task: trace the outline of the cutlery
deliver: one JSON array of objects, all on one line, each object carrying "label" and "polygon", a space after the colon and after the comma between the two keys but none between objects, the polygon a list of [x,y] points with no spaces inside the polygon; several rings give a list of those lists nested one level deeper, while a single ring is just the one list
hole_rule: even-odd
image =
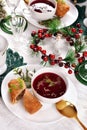
[{"label": "cutlery", "polygon": [[63,100],[62,100],[58,102],[57,101],[56,106],[57,110],[63,115],[69,118],[75,118],[82,127],[84,130],[87,130],[87,129],[84,125],[79,119],[77,115],[77,108],[70,102]]}]

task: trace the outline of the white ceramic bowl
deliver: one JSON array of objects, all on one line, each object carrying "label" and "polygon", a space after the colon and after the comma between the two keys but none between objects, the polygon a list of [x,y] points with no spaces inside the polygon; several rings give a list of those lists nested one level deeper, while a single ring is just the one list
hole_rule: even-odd
[{"label": "white ceramic bowl", "polygon": [[[32,78],[31,83],[32,90],[35,96],[41,101],[47,103],[55,103],[59,101],[64,98],[65,94],[68,92],[69,86],[68,80],[63,73],[59,72],[58,69],[57,69],[46,67],[47,68],[43,68],[39,70],[36,72],[35,73]],[[52,73],[56,74],[61,77],[63,81],[64,81],[66,86],[66,90],[63,95],[60,96],[55,98],[51,98],[45,97],[39,94],[34,87],[34,82],[37,77],[41,74],[43,74],[44,73]],[[35,83],[35,85],[36,85],[36,84]],[[53,87],[53,86],[52,85],[52,87]],[[40,90],[41,90],[41,89],[40,88]]]},{"label": "white ceramic bowl", "polygon": [[[32,4],[32,2],[36,1],[34,0],[30,0],[29,5],[30,10],[32,17],[38,21],[47,20],[53,18],[53,17],[55,14],[57,6],[57,4],[56,0],[47,0],[50,2],[54,5],[54,9],[51,5],[49,8],[49,10],[52,9],[52,11],[47,11],[46,6],[45,6],[40,3],[40,4],[36,6],[38,7],[30,5]],[[42,11],[42,13],[37,11],[35,11],[35,8],[43,10]],[[42,6],[44,6],[44,8],[42,8]],[[41,0],[42,1],[44,0]],[[41,5],[41,8],[40,6]],[[40,0],[39,0],[39,1],[40,1]]]}]

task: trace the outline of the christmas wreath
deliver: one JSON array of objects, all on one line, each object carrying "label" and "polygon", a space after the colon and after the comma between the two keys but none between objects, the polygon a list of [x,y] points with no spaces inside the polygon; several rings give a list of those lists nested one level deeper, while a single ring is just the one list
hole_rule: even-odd
[{"label": "christmas wreath", "polygon": [[[40,53],[41,55],[41,61],[42,59],[41,63],[44,65],[48,64],[53,65],[57,64],[58,66],[67,68],[69,74],[71,74],[73,71],[73,69],[75,73],[78,73],[75,69],[78,64],[80,64],[86,60],[87,56],[87,52],[86,47],[87,49],[86,41],[87,41],[86,37],[84,37],[83,33],[83,29],[81,28],[81,24],[79,23],[77,23],[75,27],[68,27],[60,29],[40,29],[37,31],[32,31],[31,36],[30,48],[31,48],[34,53],[35,54],[36,54]],[[56,57],[54,53],[47,54],[47,50],[46,50],[40,46],[41,41],[43,44],[44,39],[46,39],[47,38],[56,38],[56,39],[60,38],[64,38],[71,48],[75,48],[73,49],[69,49],[65,57],[64,58],[60,56]]]}]

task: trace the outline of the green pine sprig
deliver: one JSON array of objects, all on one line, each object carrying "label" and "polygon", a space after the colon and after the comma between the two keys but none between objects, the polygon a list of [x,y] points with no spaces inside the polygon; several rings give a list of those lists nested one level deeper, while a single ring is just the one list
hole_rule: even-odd
[{"label": "green pine sprig", "polygon": [[71,48],[67,53],[65,58],[63,60],[67,62],[74,63],[76,62],[75,53]]}]

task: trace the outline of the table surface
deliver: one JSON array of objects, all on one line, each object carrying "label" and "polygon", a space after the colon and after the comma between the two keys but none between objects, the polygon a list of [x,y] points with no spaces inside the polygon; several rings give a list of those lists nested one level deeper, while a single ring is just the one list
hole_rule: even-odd
[{"label": "table surface", "polygon": [[[38,130],[36,129],[44,130],[67,130],[65,129],[70,130],[82,130],[82,128],[80,126],[75,120],[67,118],[63,118],[62,121],[51,123],[53,124],[46,124],[48,123],[42,124],[38,124],[31,122],[33,123],[29,122],[27,124],[27,122],[22,120],[17,117],[12,113],[11,113],[5,105],[2,99],[2,96],[0,99],[0,125],[1,123],[0,129],[3,130],[8,130],[6,129],[11,130]],[[78,93],[78,99],[79,99],[77,104],[79,104],[76,106],[80,108],[78,112],[78,115],[80,119],[87,128],[87,90],[86,86],[82,84],[75,78],[74,74],[70,75],[69,76],[66,72],[66,76],[72,81],[76,88]],[[28,44],[26,44],[26,47],[20,50],[16,50],[14,51],[18,51],[20,55],[24,57],[24,62],[28,63],[29,64],[35,64],[39,63],[39,61],[37,57],[34,61],[32,58],[29,53],[27,48]],[[1,30],[0,29],[0,34],[7,38],[7,39],[9,43],[9,47],[13,49],[13,45],[15,44],[14,37],[11,35],[5,33]],[[32,30],[36,30],[39,29],[29,23],[28,29],[26,31],[26,35],[27,33],[26,37],[29,38]],[[23,9],[22,2],[21,2],[19,6],[20,9]],[[79,5],[81,5],[81,6],[86,4],[86,2]],[[25,49],[27,51],[22,51]]]}]

